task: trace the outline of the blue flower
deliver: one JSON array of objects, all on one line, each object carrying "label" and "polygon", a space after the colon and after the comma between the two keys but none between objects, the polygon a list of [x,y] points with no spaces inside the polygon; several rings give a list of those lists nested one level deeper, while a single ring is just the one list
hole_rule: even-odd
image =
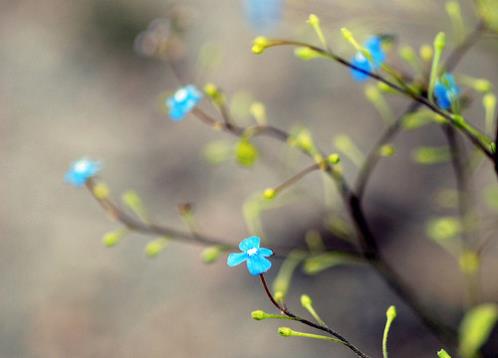
[{"label": "blue flower", "polygon": [[434,95],[436,99],[438,106],[442,109],[446,110],[450,109],[452,105],[457,99],[460,93],[460,90],[456,83],[454,78],[452,74],[444,73],[436,82],[434,88]]},{"label": "blue flower", "polygon": [[73,185],[73,186],[80,187],[84,185],[88,179],[94,176],[99,172],[101,168],[101,163],[84,158],[72,163],[69,169],[65,175],[65,181]]},{"label": "blue flower", "polygon": [[195,86],[191,85],[186,86],[181,88],[176,91],[173,96],[169,97],[166,101],[166,103],[169,109],[169,114],[170,118],[174,121],[180,121],[200,102],[202,98],[202,94]]},{"label": "blue flower", "polygon": [[263,32],[268,31],[274,28],[279,21],[281,17],[282,9],[282,0],[245,0],[245,11],[247,18],[252,26],[259,32]]},{"label": "blue flower", "polygon": [[234,267],[246,261],[247,267],[251,275],[257,276],[269,270],[273,264],[266,258],[272,255],[273,251],[267,248],[260,247],[260,238],[257,236],[250,236],[239,243],[239,249],[243,252],[239,253],[229,253],[227,260],[227,266]]},{"label": "blue flower", "polygon": [[[373,36],[363,43],[363,47],[368,50],[372,57],[372,61],[370,61],[359,51],[355,54],[351,62],[353,65],[366,71],[370,73],[380,68],[385,61],[386,55],[382,47],[382,39],[378,36]],[[354,80],[361,81],[367,80],[369,76],[367,74],[351,68],[351,72]]]}]

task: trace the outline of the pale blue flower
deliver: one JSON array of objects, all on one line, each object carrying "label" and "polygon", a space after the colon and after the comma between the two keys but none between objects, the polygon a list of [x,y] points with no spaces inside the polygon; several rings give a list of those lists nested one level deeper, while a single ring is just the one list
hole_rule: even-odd
[{"label": "pale blue flower", "polygon": [[245,10],[246,16],[250,23],[258,33],[270,31],[278,24],[282,16],[282,0],[245,0]]},{"label": "pale blue flower", "polygon": [[260,237],[256,236],[250,236],[239,243],[239,249],[243,252],[239,253],[229,253],[227,260],[227,265],[231,267],[237,266],[245,261],[247,266],[247,268],[251,275],[257,276],[271,269],[272,263],[266,258],[274,254],[271,249],[260,247]]},{"label": "pale blue flower", "polygon": [[65,175],[65,181],[73,185],[73,186],[80,187],[84,185],[88,179],[93,177],[99,172],[101,168],[101,163],[84,158],[72,163],[69,169]]},{"label": "pale blue flower", "polygon": [[193,85],[188,85],[181,88],[176,91],[173,96],[167,98],[166,103],[168,107],[169,111],[170,118],[174,121],[179,121],[183,119],[201,100],[203,96],[201,92]]},{"label": "pale blue flower", "polygon": [[452,74],[445,73],[436,82],[434,88],[434,95],[436,99],[438,106],[442,109],[447,110],[451,108],[454,101],[456,101],[460,93],[460,90],[456,83],[454,78]]},{"label": "pale blue flower", "polygon": [[[371,36],[362,46],[367,50],[368,50],[372,57],[372,61],[370,61],[359,51],[355,54],[351,62],[353,65],[366,71],[371,73],[380,68],[385,61],[386,55],[382,47],[382,38],[378,36]],[[358,81],[363,81],[369,78],[367,74],[351,68],[352,78]]]}]

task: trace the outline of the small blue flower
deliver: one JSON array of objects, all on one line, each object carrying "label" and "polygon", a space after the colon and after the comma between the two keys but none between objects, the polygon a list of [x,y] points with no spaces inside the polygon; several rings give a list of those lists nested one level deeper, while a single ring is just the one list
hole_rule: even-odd
[{"label": "small blue flower", "polygon": [[265,32],[272,30],[278,23],[281,18],[282,14],[282,0],[245,0],[245,10],[246,16],[250,23],[258,32],[258,33]]},{"label": "small blue flower", "polygon": [[80,187],[84,185],[88,179],[94,176],[99,172],[101,168],[101,163],[84,158],[72,163],[69,169],[65,175],[65,181],[73,185],[73,186]]},{"label": "small blue flower", "polygon": [[240,242],[239,249],[243,252],[239,253],[229,253],[227,260],[227,266],[234,267],[246,261],[247,267],[251,275],[257,276],[269,270],[273,264],[266,258],[273,254],[272,250],[260,247],[260,238],[257,236],[251,236]]},{"label": "small blue flower", "polygon": [[169,109],[169,114],[170,118],[174,121],[180,121],[200,102],[202,98],[202,94],[195,86],[191,85],[186,86],[181,88],[176,91],[173,96],[169,97],[166,101],[166,103]]},{"label": "small blue flower", "polygon": [[454,78],[452,74],[444,73],[436,82],[434,88],[434,95],[436,99],[438,106],[442,109],[446,110],[450,109],[452,105],[457,99],[460,93],[460,90],[456,83]]},{"label": "small blue flower", "polygon": [[[363,47],[368,50],[372,57],[372,61],[370,61],[360,52],[356,53],[351,61],[353,65],[366,71],[371,73],[381,67],[385,61],[386,55],[382,47],[382,41],[381,37],[377,36],[371,36],[368,40],[364,42]],[[363,81],[368,79],[369,75],[354,69],[350,69],[354,80],[359,81]]]}]

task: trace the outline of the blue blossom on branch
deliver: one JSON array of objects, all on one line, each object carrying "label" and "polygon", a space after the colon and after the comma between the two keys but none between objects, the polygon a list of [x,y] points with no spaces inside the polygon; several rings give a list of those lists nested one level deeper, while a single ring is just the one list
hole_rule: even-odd
[{"label": "blue blossom on branch", "polygon": [[167,98],[166,103],[168,107],[171,120],[176,121],[180,121],[200,102],[202,98],[202,94],[195,86],[191,85],[186,86],[181,88],[176,91],[173,96]]},{"label": "blue blossom on branch", "polygon": [[80,187],[84,185],[86,181],[94,176],[99,172],[101,168],[101,163],[84,158],[72,163],[69,169],[65,175],[65,181],[73,185],[73,186]]},{"label": "blue blossom on branch", "polygon": [[229,253],[227,260],[227,266],[234,267],[246,261],[247,268],[251,275],[256,276],[268,271],[272,266],[271,262],[266,258],[273,255],[273,251],[267,248],[260,247],[260,237],[256,236],[251,236],[240,242],[239,249],[243,252],[239,253]]},{"label": "blue blossom on branch", "polygon": [[452,74],[444,73],[436,82],[434,88],[434,95],[436,99],[438,106],[442,109],[447,110],[451,108],[453,103],[456,101],[460,93],[460,90],[456,83],[454,78]]},{"label": "blue blossom on branch", "polygon": [[[365,55],[360,51],[355,54],[351,62],[355,66],[364,70],[370,73],[380,68],[385,61],[386,55],[382,47],[382,41],[381,37],[377,36],[373,36],[364,42],[363,46],[370,54],[372,58],[370,62]],[[363,81],[369,78],[367,74],[351,68],[352,78],[358,81]]]},{"label": "blue blossom on branch", "polygon": [[245,0],[245,12],[247,18],[251,24],[258,32],[262,32],[270,30],[277,24],[281,17],[282,9],[282,0]]}]

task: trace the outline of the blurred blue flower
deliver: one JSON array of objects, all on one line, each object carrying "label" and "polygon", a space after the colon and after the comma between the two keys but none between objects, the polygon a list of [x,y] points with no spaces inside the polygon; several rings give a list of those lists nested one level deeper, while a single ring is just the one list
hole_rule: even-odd
[{"label": "blurred blue flower", "polygon": [[202,94],[195,86],[191,85],[186,86],[181,88],[176,91],[173,96],[167,98],[166,103],[169,109],[169,114],[170,118],[174,121],[180,121],[200,102],[202,98]]},{"label": "blurred blue flower", "polygon": [[88,179],[94,176],[99,172],[101,168],[101,163],[84,158],[72,163],[69,169],[65,175],[65,181],[73,185],[73,186],[80,187],[84,185]]},{"label": "blurred blue flower", "polygon": [[239,249],[243,252],[239,253],[229,253],[227,260],[227,265],[231,267],[237,266],[245,261],[247,265],[247,268],[251,275],[257,276],[269,270],[273,264],[266,258],[273,254],[272,250],[260,247],[260,238],[257,236],[250,236],[239,243]]},{"label": "blurred blue flower", "polygon": [[[370,61],[359,51],[355,54],[351,62],[355,66],[371,73],[381,67],[385,61],[386,55],[382,47],[382,41],[381,37],[377,36],[373,36],[364,42],[363,47],[368,50],[372,57],[372,61]],[[351,69],[351,71],[353,78],[358,81],[363,81],[368,79],[368,75],[355,69]]]},{"label": "blurred blue flower", "polygon": [[434,88],[434,95],[436,99],[438,106],[442,109],[447,110],[451,108],[452,104],[458,97],[460,90],[455,81],[454,76],[445,72],[436,82]]},{"label": "blurred blue flower", "polygon": [[246,16],[252,26],[259,32],[263,32],[268,31],[274,28],[278,23],[281,18],[282,14],[282,0],[245,0],[245,10]]}]

